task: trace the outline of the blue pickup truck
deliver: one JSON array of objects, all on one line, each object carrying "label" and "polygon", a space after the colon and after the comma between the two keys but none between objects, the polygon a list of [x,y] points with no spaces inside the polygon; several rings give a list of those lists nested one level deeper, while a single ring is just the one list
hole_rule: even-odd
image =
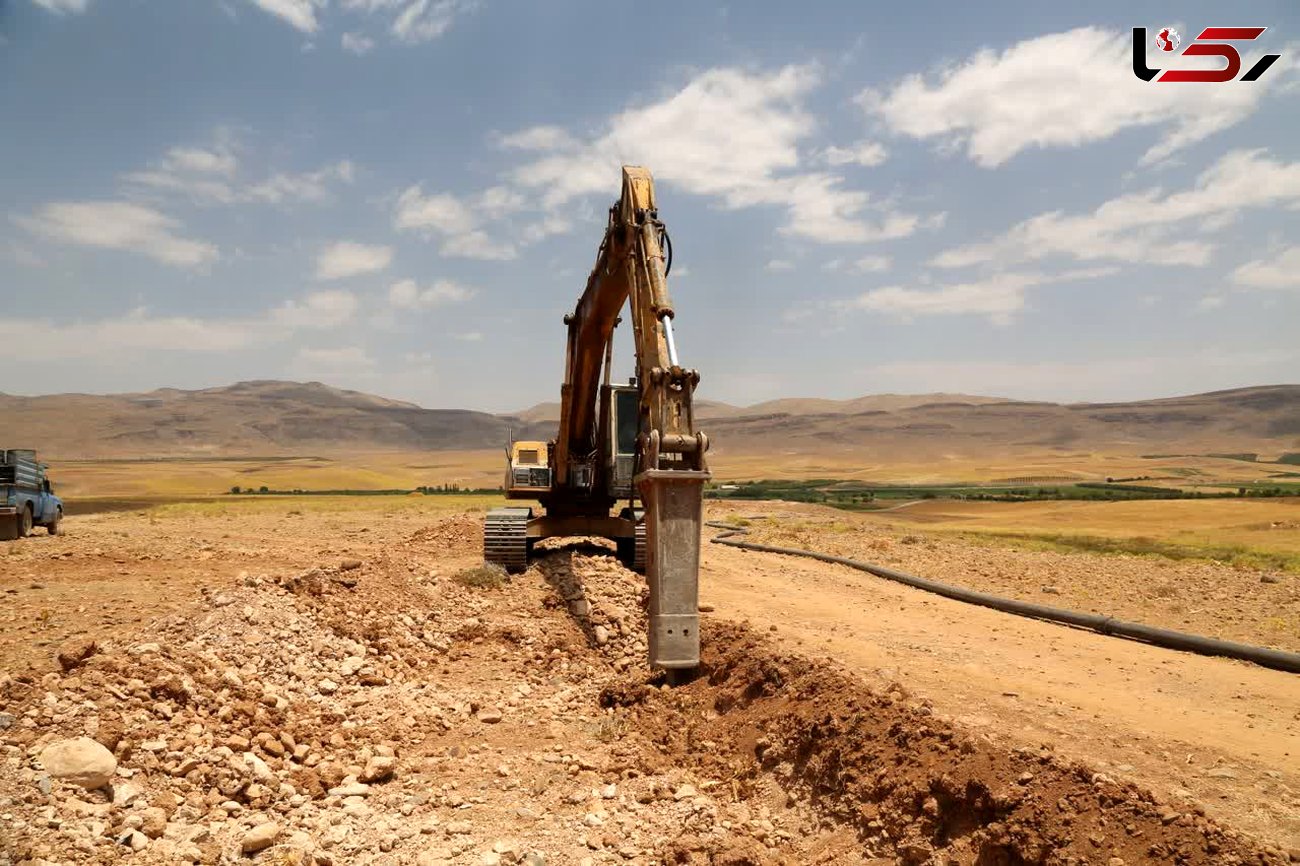
[{"label": "blue pickup truck", "polygon": [[35,451],[26,449],[0,450],[0,538],[11,540],[28,536],[35,525],[44,527],[50,535],[60,534],[63,514],[63,503],[53,492],[46,473],[47,466],[37,461]]}]

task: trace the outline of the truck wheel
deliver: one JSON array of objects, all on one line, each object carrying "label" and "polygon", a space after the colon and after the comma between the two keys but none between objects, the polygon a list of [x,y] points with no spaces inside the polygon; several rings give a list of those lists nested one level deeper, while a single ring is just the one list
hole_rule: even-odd
[{"label": "truck wheel", "polygon": [[63,533],[61,522],[63,515],[62,508],[56,509],[56,514],[52,521],[47,524],[46,527],[48,534],[52,536],[59,535]]},{"label": "truck wheel", "polygon": [[18,538],[24,538],[29,536],[32,530],[33,522],[33,516],[30,506],[26,506],[19,512],[18,519]]}]

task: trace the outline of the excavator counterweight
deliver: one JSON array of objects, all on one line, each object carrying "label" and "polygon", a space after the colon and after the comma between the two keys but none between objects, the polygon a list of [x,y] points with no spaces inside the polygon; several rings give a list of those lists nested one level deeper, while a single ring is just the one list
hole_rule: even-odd
[{"label": "excavator counterweight", "polygon": [[[512,571],[523,571],[535,541],[556,536],[595,536],[613,539],[626,566],[645,573],[650,588],[648,645],[651,666],[672,670],[692,669],[699,664],[698,583],[703,486],[710,476],[705,462],[708,438],[695,429],[692,404],[699,373],[680,366],[672,325],[675,311],[666,285],[672,254],[666,228],[659,219],[652,176],[644,167],[624,166],[620,199],[610,208],[607,227],[585,289],[572,313],[565,316],[567,342],[557,438],[550,442],[511,442],[504,490],[508,499],[537,501],[543,513],[524,506],[495,509],[486,517],[484,557]],[[613,334],[627,307],[635,342],[635,374],[627,384],[611,384]]]}]

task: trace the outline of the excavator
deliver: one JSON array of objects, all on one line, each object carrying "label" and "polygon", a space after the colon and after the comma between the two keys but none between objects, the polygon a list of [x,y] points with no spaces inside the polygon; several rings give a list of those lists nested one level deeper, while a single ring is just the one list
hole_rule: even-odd
[{"label": "excavator", "polygon": [[[507,447],[506,498],[539,502],[540,513],[530,506],[503,507],[488,512],[484,533],[484,558],[512,572],[524,571],[535,542],[551,537],[601,537],[613,540],[623,564],[645,575],[649,586],[649,663],[676,678],[686,676],[699,665],[698,579],[703,488],[710,476],[705,459],[709,438],[695,429],[692,402],[700,373],[681,366],[673,332],[674,307],[666,284],[672,261],[671,241],[657,210],[653,178],[645,167],[623,166],[621,196],[610,209],[605,233],[585,288],[572,313],[565,316],[567,342],[558,431],[554,441],[511,441]],[[625,306],[629,309],[635,345],[635,375],[625,384],[612,382],[613,336]]]}]

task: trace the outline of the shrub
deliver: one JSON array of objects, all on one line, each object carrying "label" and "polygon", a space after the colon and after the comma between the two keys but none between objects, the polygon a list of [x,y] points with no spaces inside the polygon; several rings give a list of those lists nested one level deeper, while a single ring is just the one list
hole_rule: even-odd
[{"label": "shrub", "polygon": [[482,565],[464,570],[453,576],[453,580],[463,586],[480,589],[499,589],[509,582],[509,577],[505,569],[499,565],[486,562]]}]

